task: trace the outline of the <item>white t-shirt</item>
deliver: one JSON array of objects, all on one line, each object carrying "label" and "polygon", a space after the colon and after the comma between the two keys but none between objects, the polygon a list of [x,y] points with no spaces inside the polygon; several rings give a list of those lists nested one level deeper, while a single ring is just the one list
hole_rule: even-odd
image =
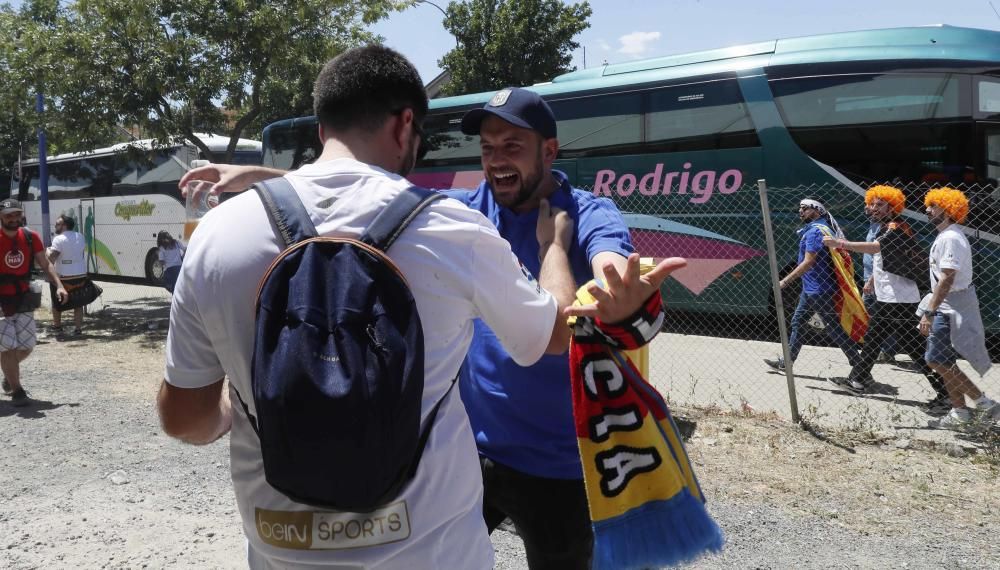
[{"label": "white t-shirt", "polygon": [[913,281],[904,277],[883,270],[883,258],[881,253],[875,253],[873,257],[873,282],[877,301],[885,303],[918,303],[921,297],[917,284]]},{"label": "white t-shirt", "polygon": [[179,240],[175,240],[176,246],[172,248],[160,247],[158,249],[158,260],[164,264],[164,268],[168,268],[181,265],[182,263],[186,247],[184,243]]},{"label": "white t-shirt", "polygon": [[[264,478],[259,442],[231,389],[234,415],[231,437],[231,468],[237,500],[249,544],[251,565],[256,559],[284,569],[308,564],[334,567],[396,569],[438,568],[491,569],[494,553],[481,513],[482,487],[478,456],[466,413],[456,388],[441,407],[414,480],[404,490],[396,507],[372,514],[327,513],[291,501],[268,485]],[[544,354],[556,316],[556,301],[523,271],[507,243],[485,217],[452,199],[436,201],[416,218],[388,252],[412,289],[423,328],[426,354],[423,418],[444,393],[457,373],[471,341],[474,320],[481,317],[499,337],[516,362],[528,365]],[[250,370],[253,345],[255,296],[260,278],[279,251],[279,243],[256,192],[246,192],[207,213],[189,246],[173,298],[166,354],[166,380],[173,385],[188,388],[206,387],[226,375],[253,410]],[[308,165],[287,176],[297,190],[320,234],[357,236],[390,199],[409,185],[405,179],[353,160],[341,159]],[[336,550],[316,550],[279,547],[272,543],[303,533],[312,539],[311,547]],[[360,532],[342,532],[330,538],[333,519]]]},{"label": "white t-shirt", "polygon": [[85,255],[86,245],[84,236],[76,231],[66,230],[52,238],[50,249],[59,252],[59,257],[54,261],[59,276],[74,276],[87,274]]},{"label": "white t-shirt", "polygon": [[[956,275],[950,291],[961,291],[971,286],[973,274],[971,248],[968,240],[958,224],[952,224],[939,233],[932,245],[930,252],[930,283],[933,291],[943,276],[942,269],[955,269]],[[949,305],[944,301],[940,308],[950,309]]]}]

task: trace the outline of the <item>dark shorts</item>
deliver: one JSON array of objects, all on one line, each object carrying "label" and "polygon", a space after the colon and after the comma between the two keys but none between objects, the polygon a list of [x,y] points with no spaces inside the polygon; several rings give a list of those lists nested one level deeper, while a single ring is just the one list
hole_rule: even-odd
[{"label": "dark shorts", "polygon": [[[64,277],[60,276],[60,280],[67,291],[85,284],[87,280],[87,275],[81,275],[79,276],[72,276]],[[55,283],[49,283],[50,297],[53,307],[59,305]]]},{"label": "dark shorts", "polygon": [[951,343],[950,330],[950,319],[948,315],[939,312],[935,312],[933,318],[930,333],[927,339],[925,357],[926,362],[935,364],[952,365],[957,362],[958,355]]},{"label": "dark shorts", "polygon": [[550,479],[527,474],[480,456],[484,487],[483,511],[488,530],[492,532],[504,519],[510,518],[524,543],[529,569],[590,570],[593,547],[593,534],[583,479]]},{"label": "dark shorts", "polygon": [[172,295],[176,284],[181,266],[179,265],[169,267],[164,270],[163,281],[164,286]]}]

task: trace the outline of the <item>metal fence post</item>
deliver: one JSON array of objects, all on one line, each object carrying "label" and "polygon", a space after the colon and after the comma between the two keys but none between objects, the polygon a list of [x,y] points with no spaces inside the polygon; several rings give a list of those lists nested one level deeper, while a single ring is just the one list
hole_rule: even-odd
[{"label": "metal fence post", "polygon": [[800,419],[797,403],[793,366],[791,359],[787,333],[781,287],[779,281],[775,244],[768,200],[766,179],[759,179],[757,183],[759,192],[765,233],[776,314],[782,348],[782,357],[785,364],[785,370],[790,406],[791,417],[794,422],[798,423]]}]

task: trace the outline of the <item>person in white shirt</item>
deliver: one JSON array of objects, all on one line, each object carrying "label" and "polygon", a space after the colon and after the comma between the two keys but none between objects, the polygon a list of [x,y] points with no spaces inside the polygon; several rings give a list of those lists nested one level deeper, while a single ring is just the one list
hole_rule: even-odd
[{"label": "person in white shirt", "polygon": [[[53,239],[47,253],[48,260],[56,269],[65,287],[70,290],[85,284],[87,280],[87,275],[85,253],[86,245],[84,236],[75,230],[75,219],[65,215],[60,215],[55,222],[56,235]],[[60,335],[63,331],[61,320],[61,312],[55,308],[58,305],[55,284],[50,284],[52,302],[53,332]],[[74,324],[73,336],[78,336],[82,334],[84,306],[73,308]]]},{"label": "person in white shirt", "polygon": [[[210,443],[232,430],[230,441],[232,478],[247,541],[250,568],[374,568],[389,569],[444,568],[485,569],[493,566],[493,550],[482,515],[482,485],[475,443],[461,399],[454,392],[443,401],[417,472],[396,499],[406,507],[389,513],[330,513],[293,501],[266,483],[259,443],[242,407],[230,405],[236,390],[250,394],[250,370],[254,336],[254,303],[259,281],[279,251],[280,242],[256,193],[244,193],[208,212],[193,235],[174,293],[166,351],[166,376],[157,398],[164,432],[192,444]],[[425,348],[423,419],[448,388],[470,346],[475,318],[486,320],[518,363],[530,364],[546,353],[562,353],[571,335],[561,315],[597,314],[604,321],[617,322],[632,314],[658,287],[673,266],[664,262],[644,277],[638,275],[638,255],[633,255],[623,276],[609,266],[604,267],[609,291],[593,306],[565,308],[576,293],[566,255],[572,224],[565,212],[546,209],[538,224],[542,263],[537,285],[487,218],[454,200],[443,198],[418,214],[388,252],[408,283],[421,318]],[[324,151],[316,162],[286,175],[321,235],[357,236],[391,199],[410,185],[404,178],[415,162],[428,102],[419,75],[405,57],[380,45],[346,51],[326,64],[316,82],[314,99]],[[365,531],[325,533],[316,520],[332,520]],[[218,179],[228,170],[208,166],[187,174]],[[307,537],[300,543],[286,538]]]},{"label": "person in white shirt", "polygon": [[172,294],[174,289],[186,249],[186,245],[183,241],[175,239],[168,231],[160,231],[157,235],[158,257],[159,262],[163,264],[164,269],[163,280],[164,287]]},{"label": "person in white shirt", "polygon": [[[1000,405],[982,392],[956,364],[958,357],[965,358],[981,376],[991,368],[991,361],[985,345],[985,334],[973,280],[971,247],[959,224],[963,223],[969,211],[968,200],[961,191],[949,188],[939,188],[926,193],[925,202],[928,219],[939,231],[930,251],[930,283],[932,291],[921,303],[920,333],[927,337],[926,362],[943,377],[951,400],[952,408],[948,414],[930,425],[952,429],[963,429],[972,426],[972,420],[1000,421]],[[966,404],[966,395],[974,402],[974,410],[970,410]]]},{"label": "person in white shirt", "polygon": [[866,212],[880,228],[874,239],[866,242],[852,242],[833,237],[823,237],[823,245],[873,255],[871,281],[876,300],[869,307],[870,321],[859,363],[853,367],[848,378],[833,377],[831,381],[856,394],[874,391],[875,387],[871,372],[886,338],[892,335],[928,380],[937,396],[924,405],[924,411],[940,416],[950,410],[950,400],[941,377],[929,367],[924,359],[924,343],[916,328],[916,310],[921,297],[918,285],[915,280],[920,269],[907,256],[917,245],[911,228],[899,216],[905,207],[905,197],[900,189],[891,186],[877,185],[865,192]]}]

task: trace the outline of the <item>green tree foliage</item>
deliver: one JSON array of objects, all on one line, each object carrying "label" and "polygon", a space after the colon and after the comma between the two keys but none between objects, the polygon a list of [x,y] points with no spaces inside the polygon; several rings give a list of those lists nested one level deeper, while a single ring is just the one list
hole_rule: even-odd
[{"label": "green tree foliage", "polygon": [[[86,0],[61,4],[56,0],[28,0],[18,13],[0,8],[0,72],[17,66],[18,88],[0,85],[0,104],[15,98],[17,121],[36,126],[37,118],[23,111],[37,89],[44,91],[52,110],[46,116],[46,128],[58,149],[83,150],[125,128],[138,128],[142,136],[167,141],[170,137],[183,136],[207,152],[208,148],[194,133],[205,132],[230,135],[229,153],[233,152],[240,137],[258,137],[263,125],[274,120],[312,112],[312,81],[327,60],[347,48],[378,40],[366,28],[390,12],[412,4],[412,0]],[[34,137],[22,128],[13,131],[23,140]]]},{"label": "green tree foliage", "polygon": [[[75,121],[72,115],[62,112],[63,101],[60,97],[61,90],[72,88],[74,82],[73,57],[66,58],[63,48],[73,46],[63,42],[66,38],[63,13],[57,0],[27,0],[16,12],[7,5],[0,6],[0,130],[0,183],[5,189],[10,178],[10,168],[17,160],[21,150],[25,157],[36,155],[37,143],[36,132],[39,126],[44,126],[49,142],[50,154],[71,150],[83,145],[98,146],[114,140],[115,123],[104,124],[90,115]],[[37,93],[45,94],[45,113],[39,116],[34,109]]]},{"label": "green tree foliage", "polygon": [[198,131],[227,132],[231,137],[229,151],[234,150],[238,137],[249,132],[259,132],[262,124],[275,119],[302,114],[311,109],[311,83],[325,61],[347,48],[375,40],[365,27],[405,4],[391,0],[78,0],[76,10],[81,32],[100,41],[93,44],[92,73],[119,95],[117,105],[123,123],[141,125],[157,138],[180,133],[206,150],[194,134]]},{"label": "green tree foliage", "polygon": [[465,2],[453,2],[448,5],[444,26],[456,38],[459,45],[439,59],[438,65],[451,74],[450,81],[443,91],[451,95],[492,90],[512,85],[521,86],[549,80],[555,76],[576,69],[570,66],[573,51],[580,46],[573,38],[588,27],[591,10],[588,2],[567,5],[559,0],[469,0]]}]

